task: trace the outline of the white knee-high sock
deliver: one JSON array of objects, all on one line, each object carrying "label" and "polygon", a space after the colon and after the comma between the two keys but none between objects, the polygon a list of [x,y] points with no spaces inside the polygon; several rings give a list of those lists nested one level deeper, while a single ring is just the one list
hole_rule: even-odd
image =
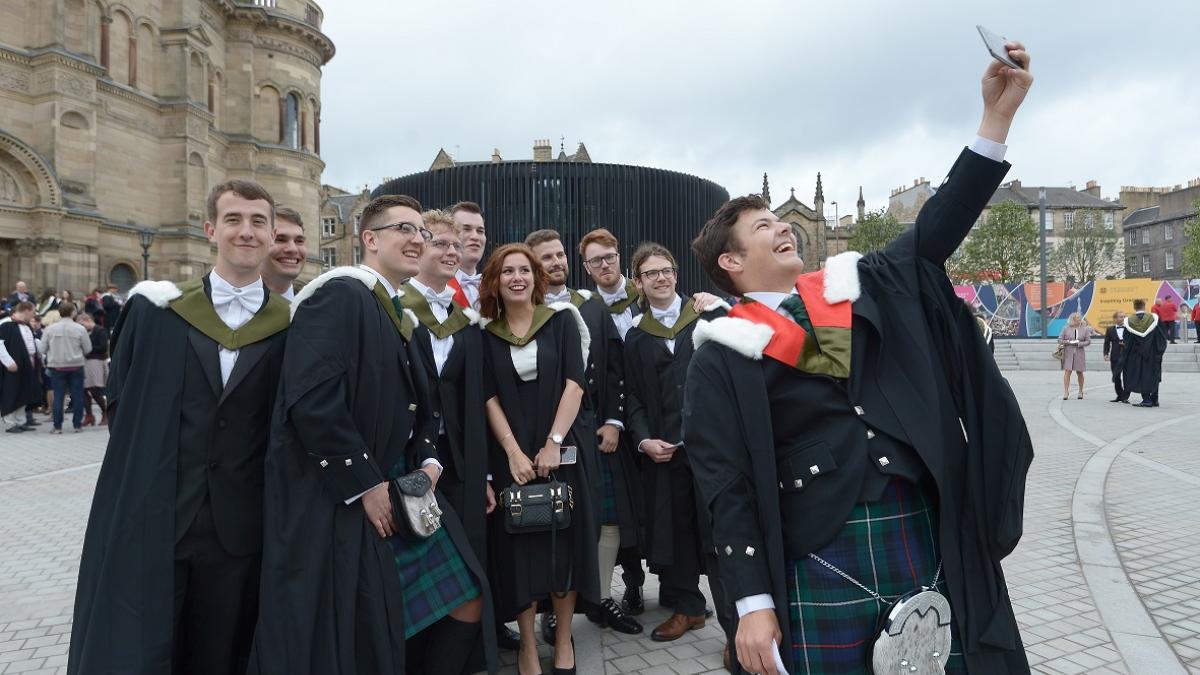
[{"label": "white knee-high sock", "polygon": [[620,546],[620,533],[619,526],[613,525],[601,525],[598,546],[600,593],[601,600],[611,598],[612,577]]}]

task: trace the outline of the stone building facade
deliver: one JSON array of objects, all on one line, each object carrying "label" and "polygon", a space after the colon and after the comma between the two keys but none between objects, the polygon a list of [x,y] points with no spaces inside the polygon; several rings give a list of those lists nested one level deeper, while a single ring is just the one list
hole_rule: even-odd
[{"label": "stone building facade", "polygon": [[360,193],[351,193],[326,184],[322,189],[322,203],[320,223],[320,245],[315,250],[310,248],[310,255],[316,255],[323,269],[344,265],[360,264],[362,257],[361,240],[359,236],[362,211],[370,201],[370,191],[366,187]]},{"label": "stone building facade", "polygon": [[[48,287],[84,292],[111,281],[126,288],[142,277],[141,230],[153,231],[148,267],[152,278],[183,279],[205,273],[214,253],[202,232],[209,187],[232,177],[261,182],[279,202],[297,209],[304,217],[310,241],[317,241],[321,200],[320,87],[322,68],[334,55],[334,44],[321,32],[322,10],[312,0],[0,0],[0,288],[8,289],[21,278],[37,293]],[[306,277],[320,271],[315,253]]]},{"label": "stone building facade", "polygon": [[[773,213],[781,220],[790,224],[797,239],[798,255],[804,259],[806,270],[816,270],[822,268],[826,259],[849,250],[849,238],[853,236],[855,217],[849,213],[845,215],[836,214],[836,220],[826,218],[822,179],[818,172],[812,208],[795,197],[795,189],[791,187],[789,198],[777,206],[772,207]],[[857,217],[860,221],[865,215],[865,203],[860,185],[857,207]],[[771,201],[768,178],[765,173],[761,195],[770,205]]]},{"label": "stone building facade", "polygon": [[1184,225],[1189,219],[1200,218],[1200,211],[1196,206],[1200,201],[1200,177],[1187,182],[1187,186],[1177,186],[1173,189],[1148,188],[1122,188],[1122,197],[1128,191],[1132,194],[1144,195],[1153,194],[1158,202],[1132,211],[1123,222],[1125,240],[1126,274],[1127,278],[1183,279],[1183,249],[1190,241],[1184,230]]}]

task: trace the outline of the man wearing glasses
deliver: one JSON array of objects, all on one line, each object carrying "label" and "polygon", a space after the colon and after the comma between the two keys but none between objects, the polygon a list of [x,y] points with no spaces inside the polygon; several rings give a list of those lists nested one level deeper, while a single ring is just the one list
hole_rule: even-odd
[{"label": "man wearing glasses", "polygon": [[[374,198],[362,214],[363,265],[332,269],[305,286],[296,296],[266,465],[266,500],[262,603],[250,672],[313,674],[336,672],[400,672],[459,673],[474,645],[480,620],[490,621],[486,578],[452,506],[437,493],[443,513],[442,527],[427,538],[416,537],[394,516],[391,480],[412,472],[425,471],[435,490],[443,470],[436,444],[439,430],[421,351],[412,343],[417,322],[402,304],[404,282],[418,274],[422,256],[433,235],[423,224],[420,204],[409,196],[391,195]],[[432,648],[441,642],[458,646],[451,650]]]},{"label": "man wearing glasses", "polygon": [[[705,510],[698,501],[683,440],[682,417],[684,384],[693,351],[692,336],[701,315],[710,320],[723,315],[730,307],[722,301],[706,312],[697,311],[694,299],[685,301],[677,293],[677,262],[670,251],[657,243],[645,242],[634,252],[632,269],[634,282],[643,297],[643,311],[627,334],[624,351],[626,376],[627,430],[631,445],[646,457],[643,466],[645,528],[644,551],[650,569],[659,575],[661,594],[672,601],[673,614],[650,634],[653,641],[673,641],[705,625],[705,599],[699,588],[699,577],[706,569],[704,551],[712,551],[711,530]],[[733,628],[719,584],[713,582],[714,597],[723,622]]]}]

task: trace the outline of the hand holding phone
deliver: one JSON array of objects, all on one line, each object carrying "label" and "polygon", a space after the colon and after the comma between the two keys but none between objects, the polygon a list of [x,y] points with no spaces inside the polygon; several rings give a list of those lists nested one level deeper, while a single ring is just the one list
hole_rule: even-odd
[{"label": "hand holding phone", "polygon": [[1007,39],[1002,36],[996,34],[981,25],[977,25],[977,29],[986,47],[991,55],[997,60],[1013,69],[1021,70],[1021,66],[1009,57],[1006,45]]}]

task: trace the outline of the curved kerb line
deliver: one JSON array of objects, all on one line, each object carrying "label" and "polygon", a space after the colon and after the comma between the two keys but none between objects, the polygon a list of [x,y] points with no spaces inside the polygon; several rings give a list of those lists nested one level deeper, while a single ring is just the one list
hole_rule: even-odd
[{"label": "curved kerb line", "polygon": [[1077,555],[1085,581],[1102,620],[1123,660],[1133,673],[1155,673],[1159,675],[1186,675],[1186,670],[1150,616],[1123,568],[1108,526],[1104,500],[1104,491],[1108,474],[1117,457],[1134,442],[1162,428],[1200,416],[1195,414],[1175,418],[1147,426],[1108,442],[1089,433],[1068,420],[1062,412],[1062,399],[1054,397],[1046,407],[1052,419],[1068,432],[1098,448],[1081,469],[1072,498],[1072,526]]}]

